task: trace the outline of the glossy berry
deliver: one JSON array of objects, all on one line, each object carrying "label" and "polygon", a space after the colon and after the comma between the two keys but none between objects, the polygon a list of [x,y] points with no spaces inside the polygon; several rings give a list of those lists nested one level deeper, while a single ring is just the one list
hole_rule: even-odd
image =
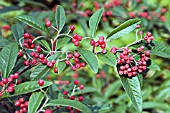
[{"label": "glossy berry", "polygon": [[22,51],[21,53],[19,50],[18,55],[19,58],[22,57]]},{"label": "glossy berry", "polygon": [[18,99],[15,103],[14,102],[15,106],[20,106],[21,104],[19,100]]},{"label": "glossy berry", "polygon": [[14,87],[12,86],[8,86],[7,91],[8,89],[9,94],[10,93],[14,92]]},{"label": "glossy berry", "polygon": [[146,56],[150,56],[150,51],[148,50],[146,50],[145,53]]},{"label": "glossy berry", "polygon": [[94,40],[90,40],[90,45],[94,46],[95,45],[95,41]]},{"label": "glossy berry", "polygon": [[84,85],[81,84],[79,87],[81,91],[82,90],[84,89]]},{"label": "glossy berry", "polygon": [[66,108],[68,111],[72,110],[72,107],[71,106],[67,106]]},{"label": "glossy berry", "polygon": [[75,100],[75,97],[74,96],[70,96],[70,100]]},{"label": "glossy berry", "polygon": [[76,69],[76,67],[74,66],[72,66],[72,70],[75,71]]},{"label": "glossy berry", "polygon": [[79,102],[83,101],[84,97],[83,99],[83,96],[79,96],[78,99]]},{"label": "glossy berry", "polygon": [[73,25],[70,26],[70,31],[73,32],[75,30],[75,26]]},{"label": "glossy berry", "polygon": [[138,23],[136,26],[136,29],[139,29],[140,27],[140,25]]},{"label": "glossy berry", "polygon": [[44,80],[38,80],[38,84],[39,86],[43,86],[44,84]]},{"label": "glossy berry", "polygon": [[25,107],[24,108],[23,106],[22,111],[25,113],[27,112],[27,108]]},{"label": "glossy berry", "polygon": [[49,109],[47,109],[43,112],[46,113],[51,113],[53,112]]},{"label": "glossy berry", "polygon": [[24,63],[25,66],[29,66],[30,64],[31,63],[27,60],[25,60]]},{"label": "glossy berry", "polygon": [[2,81],[3,84],[7,84],[8,83],[8,79],[7,78],[3,78]]},{"label": "glossy berry", "polygon": [[73,55],[72,54],[68,54],[67,57],[67,58],[71,58],[69,59],[73,58]]},{"label": "glossy berry", "polygon": [[54,73],[58,73],[58,68],[56,66],[54,69]]},{"label": "glossy berry", "polygon": [[69,59],[68,61],[67,59],[65,62],[66,65],[69,65],[70,63]]},{"label": "glossy berry", "polygon": [[74,84],[77,85],[79,84],[79,80],[74,80]]},{"label": "glossy berry", "polygon": [[51,68],[55,65],[51,62],[48,62],[47,65],[50,69]]},{"label": "glossy berry", "polygon": [[32,36],[28,33],[25,33],[24,36],[24,38],[30,38]]},{"label": "glossy berry", "polygon": [[63,92],[64,95],[67,95],[68,93],[65,89]]},{"label": "glossy berry", "polygon": [[20,98],[19,100],[22,104],[24,102],[24,98]]},{"label": "glossy berry", "polygon": [[52,25],[51,21],[46,21],[46,26],[49,27]]},{"label": "glossy berry", "polygon": [[80,58],[80,54],[78,52],[74,52],[74,57],[78,58],[79,56]]}]

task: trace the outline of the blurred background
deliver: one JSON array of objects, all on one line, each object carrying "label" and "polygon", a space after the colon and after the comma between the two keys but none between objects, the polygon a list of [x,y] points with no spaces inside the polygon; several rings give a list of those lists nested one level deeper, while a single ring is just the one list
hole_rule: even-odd
[{"label": "blurred background", "polygon": [[[20,15],[31,15],[36,17],[42,20],[50,20],[53,24],[55,26],[54,16],[57,5],[61,5],[64,7],[67,17],[66,25],[65,29],[69,29],[67,26],[74,24],[76,28],[75,32],[79,34],[84,37],[89,36],[89,28],[88,21],[90,16],[95,12],[102,7],[105,8],[96,36],[107,36],[112,30],[114,28],[130,18],[140,18],[142,22],[141,25],[141,30],[146,33],[148,31],[153,33],[155,40],[167,44],[165,45],[170,45],[170,10],[169,12],[170,4],[170,0],[0,0],[0,35],[1,35],[9,40],[13,40],[11,29],[11,25],[15,23],[20,23],[24,27],[25,31],[30,33],[35,36],[43,35],[42,33],[16,20],[14,17]],[[127,96],[123,88],[119,79],[118,75],[115,74],[113,67],[106,65],[99,61],[99,74],[93,74],[87,66],[83,70],[73,71],[72,72],[70,68],[66,68],[62,74],[55,74],[51,71],[46,77],[46,79],[54,81],[56,84],[52,86],[52,90],[57,92],[51,92],[52,98],[56,98],[56,94],[59,90],[72,88],[73,84],[72,81],[78,78],[82,84],[86,86],[84,93],[85,99],[82,103],[91,104],[94,112],[107,113],[136,113],[135,109]],[[154,61],[157,68],[156,70],[150,69],[144,76],[142,88],[143,100],[143,113],[170,113],[170,60],[154,56],[150,56]],[[124,46],[135,41],[135,32],[133,32],[109,43],[109,46],[123,47]],[[61,48],[64,50],[70,49],[74,50],[75,48],[72,43],[68,43],[66,46]],[[81,47],[89,48],[89,41],[81,41]],[[27,78],[26,74],[23,74],[20,78],[21,81],[25,81]]]}]

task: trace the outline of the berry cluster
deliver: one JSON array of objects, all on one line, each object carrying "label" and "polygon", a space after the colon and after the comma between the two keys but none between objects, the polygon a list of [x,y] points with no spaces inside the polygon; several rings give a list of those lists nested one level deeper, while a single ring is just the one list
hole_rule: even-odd
[{"label": "berry cluster", "polygon": [[16,111],[14,112],[16,113],[26,113],[28,108],[28,102],[30,101],[25,101],[24,98],[20,98],[19,100],[15,101],[15,106],[19,107],[21,109]]},{"label": "berry cluster", "polygon": [[[79,90],[83,90],[84,89],[84,85],[81,84],[79,85],[79,80],[74,80],[74,85],[75,85],[75,87],[74,87],[73,92],[74,90],[79,89]],[[65,95],[65,97],[68,96],[70,100],[76,100],[75,96],[73,96],[72,93],[71,96],[69,94],[67,90],[65,90],[63,91],[63,95]],[[66,107],[66,110],[70,111],[70,113],[74,113],[74,111],[73,108],[71,106],[68,106]],[[79,102],[82,102],[84,99],[83,96],[80,96],[77,99]],[[80,112],[80,110],[76,109],[76,111],[78,113]],[[78,88],[76,88],[76,86],[78,86]],[[79,85],[79,86],[78,85]],[[74,92],[73,93],[74,93]]]},{"label": "berry cluster", "polygon": [[[134,54],[131,49],[130,49],[127,47],[123,48],[123,50],[124,51],[120,52],[119,57],[117,60],[118,71],[119,75],[122,75],[126,77],[131,78],[137,75],[137,73],[141,73],[145,71],[147,68],[147,62],[149,59],[150,55],[150,51],[148,50],[144,51],[144,46],[140,46],[137,50],[137,54]],[[137,62],[134,58],[134,56],[136,56],[139,55],[140,57],[140,58]],[[115,49],[115,48],[114,46],[114,49],[112,48],[114,51]],[[113,52],[115,55],[115,51]]]},{"label": "berry cluster", "polygon": [[145,38],[144,36],[144,40],[148,43],[149,43],[155,38],[153,37],[151,32],[147,32]]},{"label": "berry cluster", "polygon": [[0,90],[0,96],[2,96],[5,91],[10,92],[8,93],[13,93],[14,92],[14,88],[15,84],[14,83],[15,81],[14,80],[18,78],[19,74],[17,73],[13,74],[12,74],[7,78],[3,78],[1,82],[0,80],[0,86],[3,87],[1,92]]},{"label": "berry cluster", "polygon": [[106,42],[104,37],[102,36],[100,36],[98,41],[94,42],[96,41],[92,39],[91,41],[90,39],[90,45],[94,46],[92,47],[94,48],[100,46],[100,48],[103,50],[101,52],[104,54],[106,54],[106,49],[105,51],[106,46]]},{"label": "berry cluster", "polygon": [[[137,62],[134,58],[132,50],[127,47],[123,48],[123,50],[124,51],[120,52],[119,57],[117,60],[118,71],[119,75],[124,75],[126,77],[131,78],[137,75],[137,73],[141,73],[147,69],[147,61],[149,60],[150,52],[149,50],[146,50],[143,54],[144,48],[142,45],[141,48],[140,46],[137,50],[138,52],[139,53],[134,55],[140,55],[140,58]],[[114,53],[115,55],[115,50]]]},{"label": "berry cluster", "polygon": [[146,18],[148,20],[159,19],[163,22],[167,21],[166,20],[165,16],[164,15],[165,11],[166,13],[166,8],[162,8],[160,13],[158,13],[154,11],[150,11],[148,10],[147,12],[145,6],[141,6],[142,12],[136,12],[138,13],[133,12],[129,12],[129,17],[134,18],[137,16],[139,17]]},{"label": "berry cluster", "polygon": [[[86,66],[86,63],[84,62],[80,62],[80,57],[81,55],[77,52],[72,53],[74,54],[71,53],[67,55],[67,60],[65,61],[66,65],[71,65],[72,66],[72,70],[75,71],[77,69],[81,68],[82,66],[82,68]],[[72,64],[70,60],[72,59],[73,59],[73,60],[75,64],[75,65]]]},{"label": "berry cluster", "polygon": [[34,38],[31,34],[27,33],[25,33],[24,36],[24,40],[23,47],[26,47],[28,49],[33,49],[35,46],[35,44],[33,44],[33,40]]}]

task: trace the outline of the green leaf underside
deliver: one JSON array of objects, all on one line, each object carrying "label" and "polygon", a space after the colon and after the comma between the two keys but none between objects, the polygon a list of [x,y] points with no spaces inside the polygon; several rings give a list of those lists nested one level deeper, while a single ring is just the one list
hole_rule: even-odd
[{"label": "green leaf underside", "polygon": [[105,63],[111,66],[116,66],[116,57],[113,53],[109,52],[105,55],[101,54],[99,54],[97,55],[100,60]]},{"label": "green leaf underside", "polygon": [[28,109],[28,113],[36,113],[36,112],[40,105],[44,97],[44,96],[43,92],[39,91],[40,92],[34,92],[29,99]]},{"label": "green leaf underside", "polygon": [[4,93],[3,96],[0,97],[1,98],[11,97],[14,96],[24,94],[31,92],[33,92],[40,89],[40,88],[44,88],[49,86],[52,85],[52,82],[44,81],[44,85],[40,87],[38,84],[38,81],[31,81],[29,82],[25,82],[21,84],[15,86],[14,88],[15,90],[13,94],[11,94],[7,92]]},{"label": "green leaf underside", "polygon": [[153,41],[154,45],[155,46],[151,49],[153,50],[150,50],[151,54],[152,54],[162,57],[166,58],[170,58],[170,46],[167,45],[159,42]]},{"label": "green leaf underside", "polygon": [[102,7],[101,9],[100,9],[91,16],[89,20],[89,24],[91,33],[91,36],[94,38],[95,33],[97,29],[99,22],[102,16],[102,14],[104,10]]},{"label": "green leaf underside", "polygon": [[34,68],[34,69],[30,76],[32,80],[38,80],[42,78],[46,75],[47,71],[48,73],[50,69],[47,65],[39,64]]},{"label": "green leaf underside", "polygon": [[126,34],[127,34],[135,29],[137,24],[140,24],[140,19],[131,19],[127,20],[127,21],[123,23],[112,31],[112,33],[111,31],[107,37],[107,40],[110,41],[113,39],[116,39]]},{"label": "green leaf underside", "polygon": [[36,29],[43,31],[47,33],[49,33],[49,32],[46,26],[45,27],[45,22],[42,21],[34,17],[26,15],[20,15],[22,16],[18,16],[15,18],[25,23],[30,26],[34,27]]},{"label": "green leaf underside", "polygon": [[0,35],[0,48],[2,48],[6,46],[8,43],[9,45],[9,41],[5,38]]},{"label": "green leaf underside", "polygon": [[95,74],[98,72],[98,61],[95,55],[93,55],[95,54],[88,50],[79,49],[78,51],[84,59],[86,62],[90,67]]},{"label": "green leaf underside", "polygon": [[57,41],[57,43],[56,50],[62,47],[69,42],[71,38],[69,37],[62,37],[64,38],[59,38]]},{"label": "green leaf underside", "polygon": [[61,54],[61,52],[57,52],[46,59],[49,61],[54,60],[60,59],[59,58]]},{"label": "green leaf underside", "polygon": [[58,62],[58,74],[59,74],[64,70],[66,66],[65,62]]},{"label": "green leaf underside", "polygon": [[51,51],[51,50],[50,46],[46,40],[40,40],[39,43],[45,48],[49,51]]},{"label": "green leaf underside", "polygon": [[[50,70],[50,69],[47,65],[39,64],[33,69],[33,70],[30,76],[32,80],[38,80],[44,77]],[[46,59],[49,61],[54,60],[56,60],[60,57],[61,53],[56,53]]]},{"label": "green leaf underside", "polygon": [[[19,43],[19,39],[22,44],[24,42],[24,39],[21,39],[23,36],[24,35],[24,30],[23,27],[20,24],[14,24],[14,25],[12,25],[11,29],[15,39]],[[20,39],[21,39],[21,40]]]},{"label": "green leaf underside", "polygon": [[123,87],[124,88],[126,92],[133,104],[137,111],[141,113],[142,111],[142,96],[140,84],[138,77],[136,76],[130,79],[129,78],[125,78],[124,76],[119,77],[121,78],[121,80]]},{"label": "green leaf underside", "polygon": [[0,53],[0,69],[2,73],[2,77],[5,78],[7,78],[12,70],[15,64],[18,54],[18,45],[15,43],[11,43],[9,44],[3,48],[1,52]]},{"label": "green leaf underside", "polygon": [[55,106],[59,105],[64,106],[70,106],[74,108],[78,109],[84,113],[92,113],[90,109],[86,106],[80,102],[76,101],[76,100],[62,99],[61,100],[59,99],[55,100],[51,100],[46,106]]},{"label": "green leaf underside", "polygon": [[160,69],[158,65],[152,60],[151,63],[151,65],[147,68],[155,70],[160,71]]},{"label": "green leaf underside", "polygon": [[64,26],[66,18],[65,13],[65,12],[62,6],[58,5],[56,9],[55,17],[56,23],[56,25],[59,31],[60,32]]}]

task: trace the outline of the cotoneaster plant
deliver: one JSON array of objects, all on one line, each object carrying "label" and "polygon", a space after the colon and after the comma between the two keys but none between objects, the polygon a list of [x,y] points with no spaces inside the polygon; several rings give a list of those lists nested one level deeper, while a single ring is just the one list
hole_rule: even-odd
[{"label": "cotoneaster plant", "polygon": [[[100,60],[112,67],[119,76],[123,86],[132,103],[138,112],[142,112],[142,98],[141,87],[143,79],[143,75],[150,69],[155,69],[156,64],[154,64],[151,58],[151,54],[160,56],[161,57],[170,58],[169,53],[170,48],[158,42],[154,41],[154,37],[151,32],[143,33],[140,29],[140,19],[132,19],[128,20],[112,30],[107,37],[101,36],[96,36],[96,32],[98,25],[103,13],[104,9],[99,9],[90,17],[89,24],[91,34],[87,37],[83,37],[73,31],[77,28],[74,25],[68,26],[68,30],[65,31],[63,28],[65,25],[66,18],[64,10],[62,6],[57,6],[55,17],[56,22],[55,24],[48,20],[44,22],[34,17],[26,15],[17,16],[16,19],[17,19],[38,30],[42,31],[44,35],[35,37],[35,36],[27,32],[24,33],[24,30],[20,24],[14,24],[12,27],[12,32],[16,42],[10,42],[2,37],[0,37],[0,42],[5,44],[0,53],[0,70],[1,74],[0,89],[0,96],[1,102],[13,97],[19,98],[13,104],[16,106],[14,113],[42,113],[40,112],[51,113],[59,110],[72,113],[77,112],[90,113],[95,112],[90,105],[84,103],[85,95],[81,95],[85,87],[78,79],[72,82],[73,87],[69,90],[64,90],[58,94],[58,98],[52,99],[48,90],[56,82],[44,80],[44,78],[49,71],[53,70],[54,73],[61,73],[66,67],[74,71],[88,67],[96,74],[98,71],[98,61]],[[113,45],[109,47],[108,43],[113,40],[125,35],[135,30],[136,30],[136,41],[124,47],[118,48]],[[71,40],[64,40],[64,42],[70,42],[78,48],[74,50],[62,50],[59,46],[58,40],[64,37],[68,37]],[[26,73],[29,69],[31,72],[29,78],[22,82],[17,79],[22,75]],[[82,48],[83,46],[82,40],[87,40],[91,49]],[[55,33],[50,33],[51,29],[55,30]],[[77,97],[76,92],[81,93]],[[62,45],[68,43],[62,43]]]}]

